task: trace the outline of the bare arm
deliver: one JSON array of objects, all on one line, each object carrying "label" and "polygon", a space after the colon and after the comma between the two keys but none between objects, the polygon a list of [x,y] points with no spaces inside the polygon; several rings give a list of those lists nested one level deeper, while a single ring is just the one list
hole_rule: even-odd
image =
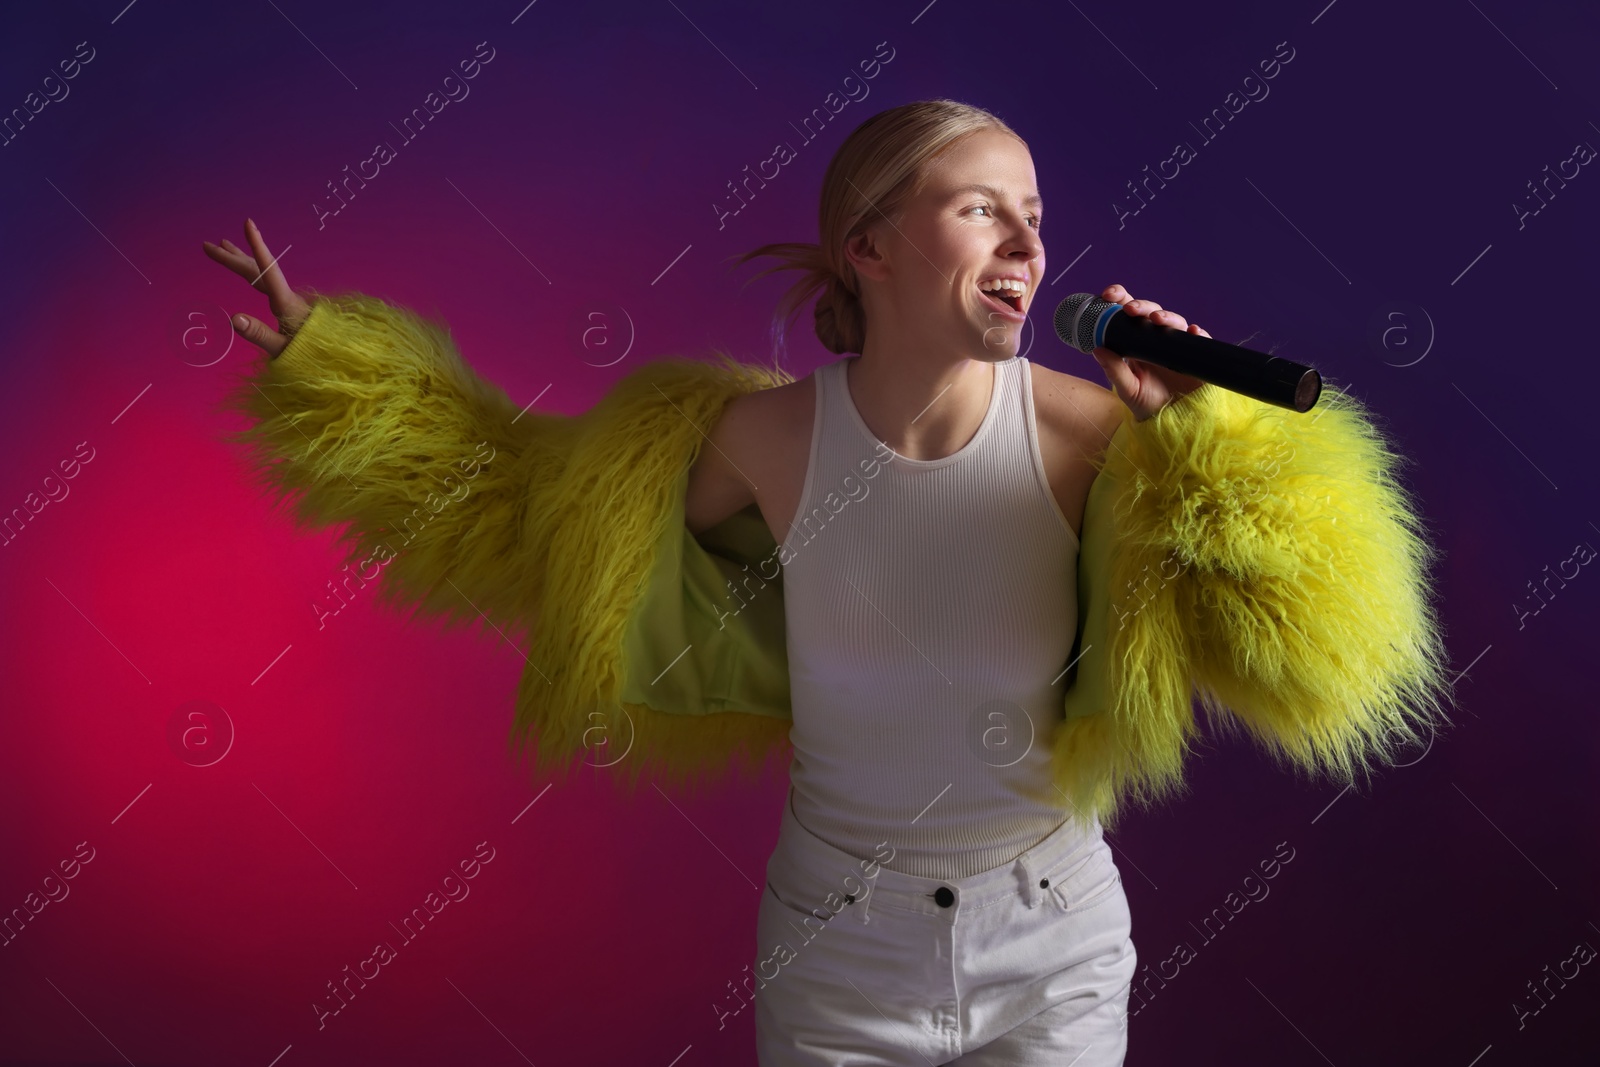
[{"label": "bare arm", "polygon": [[1113,391],[1086,381],[1072,393],[1075,408],[1089,428],[1084,435],[1085,453],[1097,459],[1104,454],[1116,430],[1124,420],[1126,407]]},{"label": "bare arm", "polygon": [[1066,374],[1035,364],[1035,401],[1037,418],[1062,440],[1069,441],[1087,458],[1097,461],[1106,450],[1112,436],[1124,418],[1125,406],[1112,391],[1090,380]]},{"label": "bare arm", "polygon": [[695,535],[716,525],[756,501],[753,488],[743,472],[749,472],[752,466],[746,444],[750,439],[757,392],[738,397],[728,403],[708,435],[691,467],[685,498],[685,526]]}]

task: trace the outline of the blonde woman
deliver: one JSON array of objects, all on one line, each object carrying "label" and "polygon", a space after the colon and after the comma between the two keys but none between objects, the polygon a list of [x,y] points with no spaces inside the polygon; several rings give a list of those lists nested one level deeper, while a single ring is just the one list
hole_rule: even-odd
[{"label": "blonde woman", "polygon": [[[816,336],[838,359],[797,382],[736,399],[692,471],[685,513],[691,530],[708,529],[755,501],[781,548],[793,709],[791,789],[759,919],[759,949],[787,938],[796,954],[754,998],[763,1064],[887,1063],[1116,1064],[1124,1054],[1123,1018],[1136,959],[1121,881],[1097,820],[1082,818],[1052,786],[1046,737],[1062,709],[1064,663],[1076,635],[1078,530],[1095,467],[1126,407],[1142,420],[1201,383],[1190,377],[1096,352],[1117,393],[1020,357],[1024,321],[1046,283],[1042,200],[1027,144],[990,112],[935,100],[892,109],[865,121],[840,147],[823,178],[819,245],[768,245],[742,258],[774,253],[805,273],[779,309],[782,317],[817,293]],[[1114,285],[1101,294],[1135,314],[1207,337],[1177,314]],[[867,859],[871,889],[831,916],[824,898],[850,895],[845,877]],[[827,929],[796,945],[814,908]],[[831,488],[851,502],[834,516],[822,503]]]},{"label": "blonde woman", "polygon": [[[760,247],[805,274],[779,307],[781,321],[816,293],[816,336],[837,358],[799,381],[776,367],[666,359],[637,368],[580,417],[526,412],[464,365],[442,328],[359,293],[306,301],[291,291],[252,223],[246,253],[227,242],[205,250],[268,295],[279,331],[241,314],[235,328],[273,357],[232,395],[259,473],[306,524],[346,523],[350,556],[387,567],[379,596],[456,620],[481,618],[532,632],[512,739],[536,742],[539,769],[563,772],[580,752],[634,784],[646,770],[688,787],[694,775],[788,757],[790,783],[758,913],[755,962],[714,1008],[720,1023],[753,1005],[761,1065],[1121,1064],[1137,963],[1127,899],[1102,827],[1123,797],[1151,800],[1179,787],[1195,692],[1289,760],[1348,779],[1431,723],[1443,660],[1421,573],[1428,554],[1386,451],[1355,400],[1338,393],[1316,420],[1298,421],[1197,380],[1096,350],[1111,389],[1036,365],[1019,354],[1023,321],[1046,283],[1040,190],[1026,143],[994,114],[959,102],[932,99],[889,109],[858,126],[830,161],[821,193],[818,244]],[[1101,296],[1168,326],[1210,336],[1181,316],[1113,284]]]}]

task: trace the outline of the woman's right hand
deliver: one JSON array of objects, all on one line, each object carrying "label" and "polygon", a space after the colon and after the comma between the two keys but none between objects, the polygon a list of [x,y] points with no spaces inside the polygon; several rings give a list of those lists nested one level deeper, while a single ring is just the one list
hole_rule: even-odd
[{"label": "woman's right hand", "polygon": [[309,313],[311,305],[290,288],[278,264],[270,254],[252,220],[246,219],[245,234],[252,253],[246,254],[224,238],[220,246],[205,241],[202,246],[207,255],[249,281],[253,288],[267,295],[271,312],[278,324],[276,331],[249,315],[237,314],[230,319],[237,333],[262,348],[274,359],[287,346],[291,338]]}]

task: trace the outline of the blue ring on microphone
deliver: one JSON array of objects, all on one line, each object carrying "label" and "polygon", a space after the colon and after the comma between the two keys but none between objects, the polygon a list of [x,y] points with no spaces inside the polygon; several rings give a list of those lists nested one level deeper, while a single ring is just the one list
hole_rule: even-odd
[{"label": "blue ring on microphone", "polygon": [[1110,317],[1116,313],[1122,311],[1122,305],[1113,304],[1103,310],[1097,318],[1094,325],[1094,347],[1104,347],[1104,337],[1105,329]]}]

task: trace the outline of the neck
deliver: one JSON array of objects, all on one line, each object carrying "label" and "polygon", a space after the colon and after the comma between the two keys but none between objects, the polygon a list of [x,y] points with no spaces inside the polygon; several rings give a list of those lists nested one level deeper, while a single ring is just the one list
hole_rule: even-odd
[{"label": "neck", "polygon": [[930,356],[930,349],[915,350],[888,345],[876,346],[869,338],[861,355],[847,358],[845,379],[852,401],[870,431],[901,455],[914,460],[935,460],[958,452],[976,433],[987,413],[998,371],[992,365],[1009,357],[998,353],[992,361],[956,356]]}]

